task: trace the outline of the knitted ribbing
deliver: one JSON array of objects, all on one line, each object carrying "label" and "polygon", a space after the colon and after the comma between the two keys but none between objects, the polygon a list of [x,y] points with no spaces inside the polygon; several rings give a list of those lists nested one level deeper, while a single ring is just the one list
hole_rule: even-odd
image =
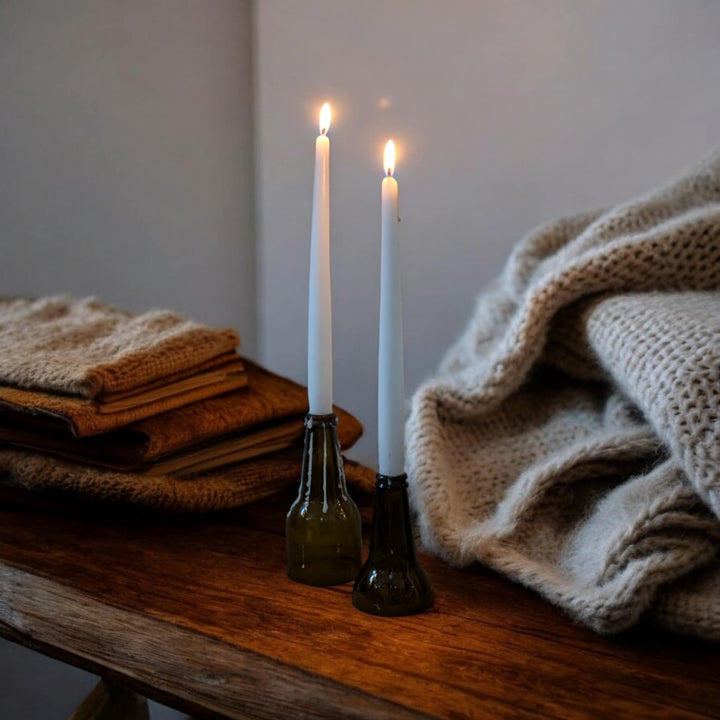
[{"label": "knitted ribbing", "polygon": [[236,348],[239,339],[235,331],[215,329],[200,325],[169,311],[152,311],[137,315],[104,305],[95,299],[73,300],[62,297],[34,300],[0,298],[0,384],[89,398],[133,389],[188,370]]},{"label": "knitted ribbing", "polygon": [[[479,298],[469,326],[444,359],[438,376],[424,383],[414,395],[407,431],[411,496],[426,547],[457,565],[480,561],[533,588],[566,609],[574,618],[603,633],[629,628],[647,610],[666,627],[720,639],[720,606],[707,589],[716,587],[713,562],[720,533],[720,277],[720,155],[715,155],[678,179],[641,198],[608,210],[556,221],[528,234],[514,250],[502,275]],[[701,581],[692,572],[711,574]]]}]

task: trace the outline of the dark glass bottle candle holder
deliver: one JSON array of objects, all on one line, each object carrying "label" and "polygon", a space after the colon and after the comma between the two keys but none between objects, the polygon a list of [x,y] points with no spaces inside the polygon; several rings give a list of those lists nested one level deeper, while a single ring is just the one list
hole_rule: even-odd
[{"label": "dark glass bottle candle holder", "polygon": [[288,512],[286,526],[287,572],[289,579],[311,585],[334,585],[351,581],[356,577],[362,562],[362,528],[359,510],[348,493],[337,430],[338,417],[334,414],[322,415],[308,414],[305,419],[305,435],[301,478],[298,496]]},{"label": "dark glass bottle candle holder", "polygon": [[389,476],[377,474],[372,531],[369,555],[355,582],[352,597],[353,606],[364,612],[382,616],[404,616],[422,612],[433,606],[434,594],[429,577],[417,559],[414,546],[409,508],[407,475]]}]

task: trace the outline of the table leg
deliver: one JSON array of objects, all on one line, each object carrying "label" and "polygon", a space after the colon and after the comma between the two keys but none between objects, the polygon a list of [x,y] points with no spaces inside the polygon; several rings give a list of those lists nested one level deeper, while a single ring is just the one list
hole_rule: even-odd
[{"label": "table leg", "polygon": [[68,720],[150,720],[148,704],[147,700],[133,691],[120,684],[103,679],[102,678],[100,681]]}]

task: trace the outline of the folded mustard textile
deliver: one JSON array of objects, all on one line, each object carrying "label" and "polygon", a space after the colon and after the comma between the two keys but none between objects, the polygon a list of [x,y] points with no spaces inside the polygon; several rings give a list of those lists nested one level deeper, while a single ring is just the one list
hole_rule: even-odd
[{"label": "folded mustard textile", "polygon": [[[72,301],[61,297],[38,300],[0,299],[0,481],[6,487],[58,496],[176,512],[226,509],[261,498],[299,481],[307,399],[306,388],[241,359],[235,350],[239,340],[236,332],[203,327],[164,310],[135,316],[92,300]],[[342,449],[350,448],[363,432],[358,419],[336,407],[339,418],[338,435]],[[373,487],[367,469],[351,464],[351,481]]]},{"label": "folded mustard textile", "polygon": [[[274,454],[231,465],[220,470],[182,477],[139,473],[125,473],[82,465],[36,453],[0,448],[0,499],[16,500],[18,491],[28,490],[37,503],[44,498],[57,498],[63,501],[85,500],[103,504],[110,504],[115,508],[141,509],[173,513],[182,512],[208,512],[234,508],[297,485],[300,478],[302,447],[298,446]],[[374,487],[375,477],[373,470],[346,460],[345,469],[347,480],[357,488],[368,492]]]},{"label": "folded mustard textile", "polygon": [[239,338],[233,329],[218,330],[199,325],[168,311],[153,311],[138,315],[106,306],[93,299],[46,298],[40,300],[0,299],[0,407],[64,421],[76,436],[81,437],[109,431],[186,404],[246,386],[247,379],[242,362],[235,351]]},{"label": "folded mustard textile", "polygon": [[[51,453],[65,458],[125,471],[140,470],[153,474],[172,474],[196,472],[247,459],[300,443],[304,435],[304,417],[307,410],[307,391],[304,387],[244,359],[248,388],[197,402],[103,434],[76,438],[63,420],[34,416],[0,407],[0,442]],[[350,447],[363,432],[359,420],[339,408],[335,408],[340,420],[338,431],[342,447]]]},{"label": "folded mustard textile", "polygon": [[574,619],[604,634],[624,631],[642,618],[680,632],[720,641],[720,174],[720,154],[714,155],[676,180],[636,200],[608,210],[560,220],[530,233],[514,250],[502,276],[481,294],[467,329],[445,358],[437,376],[421,385],[414,396],[407,431],[411,495],[425,547],[458,566],[479,561],[532,588],[566,610]]}]

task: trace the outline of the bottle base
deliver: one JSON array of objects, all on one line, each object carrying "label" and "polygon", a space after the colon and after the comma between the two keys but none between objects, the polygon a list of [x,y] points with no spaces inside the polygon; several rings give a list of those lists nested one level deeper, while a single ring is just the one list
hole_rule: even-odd
[{"label": "bottle base", "polygon": [[379,616],[394,617],[416,614],[427,610],[434,605],[434,593],[427,573],[417,564],[413,563],[403,567],[389,567],[379,568],[366,565],[361,571],[356,581],[352,595],[352,602],[355,608],[366,613]]}]

